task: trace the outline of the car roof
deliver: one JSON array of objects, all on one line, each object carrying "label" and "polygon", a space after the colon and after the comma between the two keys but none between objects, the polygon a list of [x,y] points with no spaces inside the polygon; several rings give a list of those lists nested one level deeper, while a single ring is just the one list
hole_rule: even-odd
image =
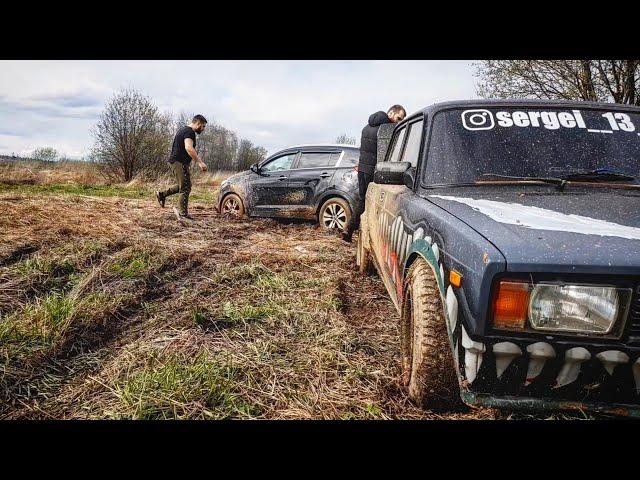
[{"label": "car roof", "polygon": [[402,123],[422,113],[431,114],[441,110],[445,110],[458,107],[491,107],[508,106],[513,107],[524,106],[528,107],[537,106],[547,107],[592,108],[612,110],[628,110],[635,111],[640,113],[640,107],[632,105],[600,102],[560,100],[542,99],[468,99],[466,100],[457,100],[442,102],[438,102],[421,109],[409,115]]},{"label": "car roof", "polygon": [[359,147],[355,145],[347,144],[332,144],[326,143],[328,144],[303,144],[290,146],[280,151],[286,150],[302,148],[306,149],[313,148],[344,148],[359,149]]}]

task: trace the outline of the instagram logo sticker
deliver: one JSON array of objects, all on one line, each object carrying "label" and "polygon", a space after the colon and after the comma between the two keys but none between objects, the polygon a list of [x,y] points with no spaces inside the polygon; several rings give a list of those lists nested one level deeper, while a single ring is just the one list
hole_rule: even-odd
[{"label": "instagram logo sticker", "polygon": [[494,128],[495,124],[493,115],[490,111],[483,109],[476,109],[463,111],[461,115],[464,128],[468,130],[489,130]]}]

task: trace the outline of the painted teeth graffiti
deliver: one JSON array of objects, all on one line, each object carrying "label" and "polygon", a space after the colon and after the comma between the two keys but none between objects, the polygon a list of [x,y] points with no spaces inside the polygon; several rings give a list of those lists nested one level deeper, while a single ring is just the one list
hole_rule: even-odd
[{"label": "painted teeth graffiti", "polygon": [[497,378],[500,379],[505,371],[514,359],[522,355],[522,351],[519,346],[511,342],[501,342],[493,345],[493,352],[495,356]]},{"label": "painted teeth graffiti", "polygon": [[608,373],[612,375],[614,370],[617,365],[621,364],[625,364],[629,361],[629,357],[625,353],[618,351],[607,351],[599,353],[595,356],[600,359]]},{"label": "painted teeth graffiti", "polygon": [[542,371],[547,360],[555,358],[556,354],[554,349],[550,344],[543,342],[539,342],[526,346],[526,348],[530,358],[525,380],[525,386],[530,385],[539,375]]},{"label": "painted teeth graffiti", "polygon": [[556,386],[553,388],[558,388],[570,384],[576,380],[580,372],[581,364],[591,358],[589,351],[582,347],[575,347],[566,351],[565,356],[565,362],[556,380]]},{"label": "painted teeth graffiti", "polygon": [[473,341],[468,335],[466,329],[462,325],[462,345],[465,351],[464,360],[465,365],[464,366],[466,379],[471,383],[474,381],[481,366],[483,359],[483,355],[486,350],[484,343]]}]

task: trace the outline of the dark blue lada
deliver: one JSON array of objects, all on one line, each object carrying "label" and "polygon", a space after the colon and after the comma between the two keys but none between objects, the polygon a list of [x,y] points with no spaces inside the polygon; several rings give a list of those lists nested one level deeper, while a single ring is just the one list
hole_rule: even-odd
[{"label": "dark blue lada", "polygon": [[448,407],[462,399],[466,404],[528,409],[580,409],[640,416],[640,115],[640,108],[610,104],[546,101],[463,101],[436,104],[412,115],[396,125],[384,161],[379,163],[367,193],[356,260],[362,272],[376,268],[401,316],[402,379],[412,400],[429,408]]}]

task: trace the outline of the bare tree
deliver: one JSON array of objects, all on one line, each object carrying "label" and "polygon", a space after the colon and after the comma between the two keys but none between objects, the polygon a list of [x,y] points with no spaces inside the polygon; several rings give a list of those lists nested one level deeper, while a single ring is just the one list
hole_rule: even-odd
[{"label": "bare tree", "polygon": [[346,133],[342,133],[336,138],[335,143],[340,144],[352,145],[356,145],[356,138],[348,136]]},{"label": "bare tree", "polygon": [[115,94],[107,103],[96,126],[91,131],[95,141],[92,151],[92,158],[101,165],[108,176],[128,181],[141,173],[150,173],[156,168],[165,169],[162,160],[168,156],[171,139],[171,119],[169,115],[160,113],[150,98],[133,89],[124,89]]},{"label": "bare tree", "polygon": [[34,159],[44,161],[53,162],[58,158],[58,154],[57,150],[51,147],[43,147],[35,149],[30,156]]},{"label": "bare tree", "polygon": [[477,94],[485,98],[538,98],[610,102],[640,105],[640,96],[637,92],[640,88],[640,62],[636,60],[486,60],[476,64],[476,75],[479,79]]}]

